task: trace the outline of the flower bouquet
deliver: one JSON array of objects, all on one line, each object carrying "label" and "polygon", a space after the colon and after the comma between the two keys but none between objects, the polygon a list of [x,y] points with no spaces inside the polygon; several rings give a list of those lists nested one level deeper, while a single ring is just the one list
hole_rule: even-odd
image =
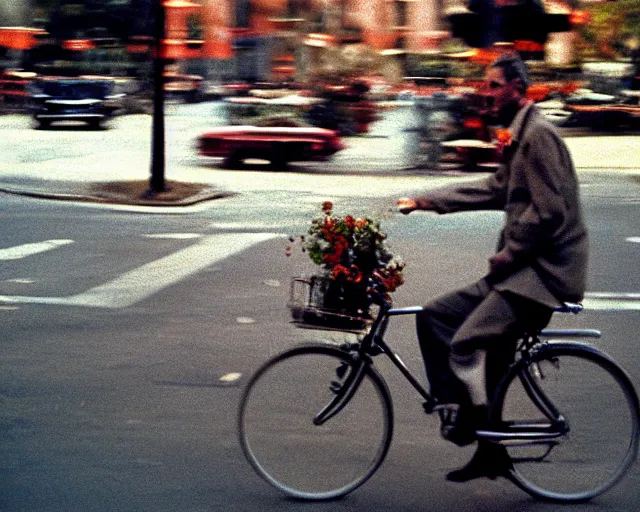
[{"label": "flower bouquet", "polygon": [[[342,217],[333,214],[333,203],[326,201],[322,206],[323,216],[313,219],[307,234],[289,240],[293,243],[299,240],[302,249],[320,269],[319,273],[309,278],[297,278],[293,281],[307,286],[303,304],[293,296],[297,294],[293,288],[291,305],[294,318],[305,322],[340,325],[362,324],[369,316],[370,302],[367,292],[370,278],[374,277],[388,293],[395,291],[403,282],[402,272],[404,267],[402,261],[391,253],[386,243],[387,235],[380,230],[380,223],[368,218],[356,218],[350,215]],[[287,246],[287,254],[291,255],[291,246]]]}]

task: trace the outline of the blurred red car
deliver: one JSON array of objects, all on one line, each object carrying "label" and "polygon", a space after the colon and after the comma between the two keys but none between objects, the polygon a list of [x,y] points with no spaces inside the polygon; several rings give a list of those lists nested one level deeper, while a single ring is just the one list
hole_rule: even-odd
[{"label": "blurred red car", "polygon": [[326,160],[345,147],[336,131],[327,129],[312,127],[285,127],[229,126],[210,130],[197,138],[197,148],[199,155],[207,157],[221,157],[225,159],[225,166],[230,167],[240,166],[246,159],[257,159],[268,160],[273,167],[285,167],[291,161],[318,161]]}]

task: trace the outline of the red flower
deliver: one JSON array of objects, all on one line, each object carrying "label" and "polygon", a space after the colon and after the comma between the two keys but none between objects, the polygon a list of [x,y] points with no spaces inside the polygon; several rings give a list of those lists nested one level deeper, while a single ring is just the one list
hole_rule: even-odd
[{"label": "red flower", "polygon": [[355,220],[352,216],[349,215],[345,217],[345,222],[347,226],[350,230],[354,229],[356,225],[356,221]]},{"label": "red flower", "polygon": [[348,276],[349,272],[347,268],[342,265],[338,264],[332,269],[332,279],[337,279],[342,275]]},{"label": "red flower", "polygon": [[359,283],[362,281],[363,275],[359,268],[355,265],[352,265],[350,269],[350,273],[349,280],[355,283]]},{"label": "red flower", "polygon": [[496,135],[497,143],[502,147],[509,146],[512,142],[512,134],[510,130],[502,128],[498,128],[496,131]]},{"label": "red flower", "polygon": [[496,151],[501,158],[504,154],[504,149],[512,144],[513,140],[511,131],[509,129],[501,128],[497,128],[495,132],[495,141]]},{"label": "red flower", "polygon": [[336,253],[331,253],[323,255],[323,260],[326,264],[331,266],[336,265],[340,262],[340,255]]},{"label": "red flower", "polygon": [[328,215],[330,214],[333,208],[333,203],[330,201],[324,201],[322,205],[322,210]]},{"label": "red flower", "polygon": [[341,253],[349,247],[349,244],[345,237],[341,235],[336,235],[335,238],[334,244],[333,244],[336,251]]}]

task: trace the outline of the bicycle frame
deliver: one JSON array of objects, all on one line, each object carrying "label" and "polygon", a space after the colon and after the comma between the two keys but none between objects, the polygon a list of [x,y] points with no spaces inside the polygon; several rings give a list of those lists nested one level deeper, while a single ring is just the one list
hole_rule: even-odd
[{"label": "bicycle frame", "polygon": [[383,353],[387,356],[427,403],[435,405],[436,401],[419,382],[396,353],[387,345],[383,338],[391,316],[413,314],[420,312],[423,308],[418,306],[404,308],[392,309],[389,304],[385,303],[373,322],[371,327],[361,342],[343,347],[357,355],[357,365],[354,370],[343,384],[334,388],[336,395],[333,400],[322,409],[313,419],[313,424],[320,425],[339,413],[354,395],[363,379],[367,366],[372,365],[371,357]]},{"label": "bicycle frame", "polygon": [[420,383],[417,378],[413,375],[398,355],[388,345],[383,338],[389,323],[390,317],[394,316],[416,314],[424,310],[419,306],[400,308],[392,308],[387,302],[381,306],[381,309],[373,323],[371,328],[360,344],[360,353],[372,355],[376,355],[380,353],[384,353],[427,403],[435,405],[436,401]]},{"label": "bicycle frame", "polygon": [[[569,428],[561,413],[536,382],[535,376],[531,375],[526,369],[532,357],[544,344],[540,337],[551,337],[570,338],[581,337],[596,338],[601,336],[598,330],[578,329],[551,330],[529,333],[522,337],[518,350],[521,356],[516,362],[511,365],[510,370],[518,364],[521,368],[519,376],[528,396],[533,403],[549,420],[548,422],[531,422],[505,425],[505,431],[477,430],[476,436],[498,443],[503,442],[529,444],[549,444],[549,452],[554,446],[554,439],[566,434]],[[314,423],[320,425],[341,411],[357,391],[368,366],[373,364],[372,357],[384,353],[424,400],[423,406],[426,413],[432,413],[438,402],[425,388],[411,372],[398,355],[383,339],[391,316],[416,314],[424,310],[421,306],[416,306],[401,308],[392,308],[390,302],[383,302],[378,313],[369,330],[359,343],[344,345],[345,349],[352,353],[358,364],[342,385],[337,385],[334,389],[336,397],[315,416]],[[556,311],[577,313],[582,307],[566,306]]]}]

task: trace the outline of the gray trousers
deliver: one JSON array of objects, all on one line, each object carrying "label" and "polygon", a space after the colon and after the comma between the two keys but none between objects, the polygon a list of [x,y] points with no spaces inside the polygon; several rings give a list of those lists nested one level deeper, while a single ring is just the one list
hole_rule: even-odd
[{"label": "gray trousers", "polygon": [[482,279],[472,285],[441,297],[426,305],[416,318],[419,342],[432,395],[441,403],[451,403],[475,405],[484,405],[489,403],[498,384],[514,357],[516,341],[525,331],[544,328],[550,320],[553,310],[547,306],[511,293],[498,292],[491,287],[486,280]]}]

